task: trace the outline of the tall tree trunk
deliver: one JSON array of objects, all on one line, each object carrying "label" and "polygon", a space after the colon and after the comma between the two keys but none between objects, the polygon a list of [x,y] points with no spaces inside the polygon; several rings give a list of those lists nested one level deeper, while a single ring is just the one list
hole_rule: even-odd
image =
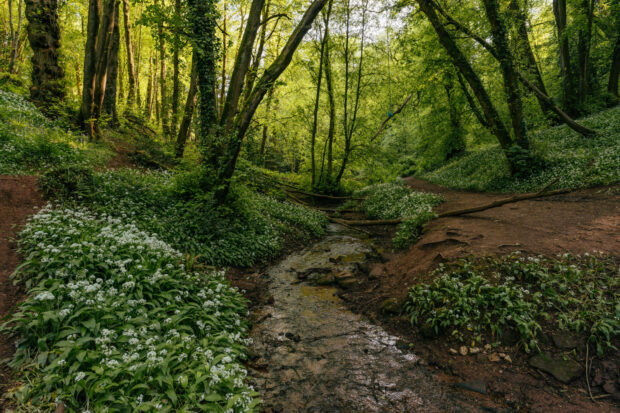
[{"label": "tall tree trunk", "polygon": [[198,88],[200,95],[198,103],[198,114],[200,129],[198,133],[199,140],[198,144],[203,156],[203,162],[212,168],[216,169],[214,149],[214,130],[217,122],[216,99],[216,64],[218,49],[218,40],[216,34],[217,15],[216,0],[188,0],[191,29],[195,40],[194,45],[194,56],[197,69]]},{"label": "tall tree trunk", "polygon": [[560,73],[562,80],[562,90],[564,110],[572,117],[578,116],[579,112],[577,108],[577,92],[571,66],[569,43],[569,38],[566,30],[567,22],[566,0],[553,0],[553,7],[559,44],[560,66]]},{"label": "tall tree trunk", "polygon": [[586,17],[586,22],[585,27],[580,27],[578,38],[578,71],[579,75],[578,84],[578,103],[579,107],[583,112],[589,92],[590,74],[589,65],[590,67],[590,54],[592,27],[594,12],[594,6],[595,0],[581,0],[581,11]]},{"label": "tall tree trunk", "polygon": [[63,82],[65,72],[59,64],[58,53],[60,46],[60,30],[57,11],[58,5],[57,0],[26,0],[26,17],[28,21],[27,29],[28,37],[33,54],[31,59],[32,65],[30,96],[33,103],[47,113],[54,116],[59,114],[59,107],[62,103],[65,93]]},{"label": "tall tree trunk", "polygon": [[149,57],[149,75],[147,87],[146,104],[146,109],[145,111],[147,120],[150,120],[152,114],[153,98],[153,76],[154,72],[153,65],[153,58],[152,53]]},{"label": "tall tree trunk", "polygon": [[438,35],[439,40],[452,60],[455,66],[463,76],[471,88],[481,107],[490,131],[495,135],[502,148],[506,151],[512,146],[512,140],[508,130],[502,121],[498,112],[491,100],[479,77],[473,69],[467,58],[459,48],[450,34],[440,20],[438,16],[431,0],[417,0],[421,10],[427,17]]},{"label": "tall tree trunk", "polygon": [[94,133],[91,138],[98,139],[100,135],[98,122],[102,112],[107,82],[108,71],[108,67],[111,56],[111,51],[114,40],[115,17],[118,4],[118,0],[105,0],[102,10],[100,26],[97,35],[97,44],[95,58],[96,66],[94,88],[94,98],[92,108],[91,117],[93,125],[92,129]]},{"label": "tall tree trunk", "polygon": [[182,159],[185,147],[190,130],[191,123],[197,100],[198,80],[196,58],[194,57],[192,61],[192,65],[190,83],[189,89],[186,101],[182,120],[180,124],[179,130],[176,143],[176,148],[175,155],[177,159]]},{"label": "tall tree trunk", "polygon": [[263,24],[261,24],[260,31],[259,40],[256,51],[253,58],[251,67],[248,72],[246,78],[246,82],[244,88],[244,92],[243,101],[246,101],[253,88],[263,56],[264,49],[266,41],[267,21],[269,16],[270,0],[266,0],[262,13],[262,18]]},{"label": "tall tree trunk", "polygon": [[[548,95],[541,73],[530,43],[527,28],[527,22],[526,7],[522,8],[519,4],[519,0],[510,0],[509,7],[512,13],[517,35],[518,49],[522,61],[524,61],[527,72],[540,91]],[[535,95],[538,101],[540,107],[546,118],[556,123],[558,122],[557,117],[549,107],[544,100],[537,95]]]},{"label": "tall tree trunk", "polygon": [[[344,174],[352,149],[352,140],[355,129],[357,125],[357,117],[359,106],[361,91],[362,74],[363,70],[365,41],[366,17],[368,1],[365,1],[362,6],[363,7],[362,16],[362,27],[360,47],[360,58],[358,66],[357,79],[357,83],[355,95],[355,100],[352,117],[350,123],[346,119],[348,115],[345,116],[344,126],[345,140],[345,145],[342,163],[335,181],[335,186],[338,186]],[[348,28],[349,20],[347,15],[347,40],[346,42],[348,50],[349,39]],[[348,112],[347,105],[346,91],[345,94],[345,112]],[[349,8],[350,4],[347,1],[347,7],[348,13],[350,13]],[[347,62],[346,66],[348,67],[348,63],[349,57],[347,57]],[[348,90],[347,86],[344,90]]]},{"label": "tall tree trunk", "polygon": [[[323,75],[323,67],[324,63],[325,47],[328,37],[328,27],[324,26],[323,36],[321,42],[319,64],[317,78],[317,82],[313,115],[313,121],[311,133],[311,180],[312,188],[315,188],[316,182],[316,138],[318,126],[318,116],[320,101],[321,86]],[[328,6],[327,14],[331,15],[331,1]]]},{"label": "tall tree trunk", "polygon": [[129,0],[123,0],[123,8],[125,39],[125,46],[127,58],[128,80],[127,110],[131,111],[135,103],[136,79],[136,74],[133,47],[131,30],[130,9]]},{"label": "tall tree trunk", "polygon": [[526,133],[521,96],[520,84],[516,74],[514,63],[506,36],[506,27],[499,14],[499,4],[497,0],[484,0],[485,12],[490,23],[493,42],[497,53],[504,84],[504,91],[506,95],[511,119],[512,127],[515,137],[515,142],[524,149],[529,149],[529,143]]},{"label": "tall tree trunk", "polygon": [[119,16],[119,4],[117,1],[114,16],[112,39],[108,53],[108,62],[104,100],[103,101],[103,109],[105,113],[112,116],[112,124],[116,125],[118,122],[116,102],[117,100],[117,85],[121,82],[118,78],[120,39]]},{"label": "tall tree trunk", "polygon": [[[141,93],[140,84],[141,62],[142,38],[142,25],[139,25],[138,30],[138,36],[136,49],[135,60],[135,84],[136,102],[138,107],[142,106],[141,105]],[[140,7],[140,16],[142,16],[143,5],[141,2]]]},{"label": "tall tree trunk", "polygon": [[[158,25],[158,43],[160,78],[159,86],[160,90],[160,116],[164,138],[166,139],[170,137],[170,129],[168,105],[166,83],[166,57],[165,42],[163,30],[163,24],[161,21]],[[159,0],[162,7],[164,6],[164,0]]]},{"label": "tall tree trunk", "polygon": [[265,113],[265,121],[263,125],[261,143],[259,153],[259,157],[262,165],[265,166],[265,155],[266,143],[268,138],[268,134],[269,126],[273,96],[275,87],[272,87],[269,91],[267,95]]},{"label": "tall tree trunk", "polygon": [[81,79],[81,71],[80,66],[78,61],[76,59],[75,66],[75,75],[76,79],[77,97],[81,96],[82,92]]},{"label": "tall tree trunk", "polygon": [[10,54],[10,58],[8,70],[11,74],[15,72],[15,65],[19,51],[20,45],[20,38],[22,22],[22,0],[18,0],[18,18],[17,27],[14,31],[13,17],[12,6],[12,0],[8,0],[8,6],[10,29],[11,39],[10,37],[11,45]]},{"label": "tall tree trunk", "polygon": [[221,82],[219,96],[219,103],[220,107],[223,107],[225,99],[226,85],[226,71],[228,42],[227,37],[227,0],[223,0],[223,19],[222,42],[222,52],[221,75]]},{"label": "tall tree trunk", "polygon": [[[620,74],[620,23],[617,31],[615,46],[613,50],[608,81],[607,92],[613,97],[610,103],[617,104],[619,100],[619,96],[618,87]],[[619,23],[620,19],[618,19]]]},{"label": "tall tree trunk", "polygon": [[[324,20],[324,24],[326,28],[326,32],[327,40],[325,46],[324,67],[329,106],[329,122],[327,138],[327,168],[325,177],[321,176],[320,181],[331,187],[332,183],[333,167],[333,145],[335,130],[336,113],[335,112],[335,102],[331,64],[330,53],[329,16],[325,12]],[[329,0],[328,11],[331,10],[332,0]]]},{"label": "tall tree trunk", "polygon": [[92,139],[94,136],[94,123],[92,118],[92,114],[94,98],[95,83],[96,61],[96,45],[97,37],[101,16],[101,0],[89,0],[88,19],[86,37],[87,35],[84,54],[84,69],[83,84],[82,99],[80,111],[80,117],[85,130]]},{"label": "tall tree trunk", "polygon": [[[178,123],[178,112],[179,103],[180,83],[179,75],[180,67],[180,42],[181,42],[179,34],[181,27],[177,27],[174,34],[173,57],[173,85],[171,111],[171,135],[175,137]],[[181,18],[181,0],[175,0],[175,13],[176,21],[179,22]]]}]

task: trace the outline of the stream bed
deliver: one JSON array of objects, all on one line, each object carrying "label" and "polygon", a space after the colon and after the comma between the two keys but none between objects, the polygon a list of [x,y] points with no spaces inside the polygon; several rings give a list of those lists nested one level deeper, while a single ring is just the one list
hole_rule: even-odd
[{"label": "stream bed", "polygon": [[372,244],[360,234],[333,223],[326,237],[298,252],[293,253],[267,270],[269,290],[274,299],[271,304],[255,309],[253,316],[255,321],[251,334],[254,343],[252,350],[257,358],[251,364],[250,374],[264,402],[264,412],[447,412],[495,411],[480,406],[472,395],[436,379],[432,371],[421,362],[412,349],[401,350],[402,346],[397,346],[398,339],[346,308],[345,303],[336,295],[337,289],[332,286],[316,286],[316,279],[321,283],[335,280],[346,283],[355,266],[365,265],[365,261],[373,252]]}]

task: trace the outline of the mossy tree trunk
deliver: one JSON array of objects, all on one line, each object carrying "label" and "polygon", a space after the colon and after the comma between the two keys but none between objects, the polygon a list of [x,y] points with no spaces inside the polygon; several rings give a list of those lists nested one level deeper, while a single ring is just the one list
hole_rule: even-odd
[{"label": "mossy tree trunk", "polygon": [[60,30],[58,19],[58,0],[25,0],[26,8],[25,13],[28,21],[27,30],[29,42],[33,52],[32,61],[32,85],[30,89],[30,97],[34,104],[46,113],[53,116],[59,114],[59,107],[65,95],[64,78],[64,71],[59,64]]}]

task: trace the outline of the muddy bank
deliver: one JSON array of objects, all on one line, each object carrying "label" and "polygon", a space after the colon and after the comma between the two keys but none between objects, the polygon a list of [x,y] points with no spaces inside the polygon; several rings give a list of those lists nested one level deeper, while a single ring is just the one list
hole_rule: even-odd
[{"label": "muddy bank", "polygon": [[[30,176],[0,176],[0,320],[9,314],[23,296],[23,291],[12,283],[9,277],[20,262],[13,240],[29,215],[37,212],[37,208],[42,205],[43,201],[36,187],[37,178]],[[7,390],[11,379],[11,372],[5,364],[0,363],[0,411],[3,410],[3,396]],[[0,334],[0,362],[12,357],[14,350],[13,341],[9,338]]]},{"label": "muddy bank", "polygon": [[339,226],[332,225],[326,238],[266,269],[262,278],[271,296],[261,305],[255,307],[253,313],[254,326],[251,333],[254,343],[252,350],[254,358],[250,363],[250,372],[263,399],[265,412],[391,412],[510,411],[495,400],[470,391],[458,389],[427,366],[426,362],[418,357],[414,347],[404,346],[401,340],[349,310],[333,286],[312,285],[337,283],[341,288],[347,288],[358,282],[353,274],[361,271],[375,253],[369,241]]}]

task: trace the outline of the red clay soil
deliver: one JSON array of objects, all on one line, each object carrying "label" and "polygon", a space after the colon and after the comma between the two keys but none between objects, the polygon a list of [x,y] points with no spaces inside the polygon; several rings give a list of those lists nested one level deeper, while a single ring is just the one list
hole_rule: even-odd
[{"label": "red clay soil", "polygon": [[[388,298],[404,299],[409,286],[432,279],[429,272],[439,264],[474,254],[480,256],[499,256],[518,250],[524,253],[551,256],[567,252],[581,254],[596,250],[620,258],[620,186],[586,189],[560,195],[523,201],[468,215],[438,219],[431,222],[415,245],[404,252],[383,252],[383,262],[372,265],[368,277],[362,277],[356,287],[340,293],[353,309],[374,318],[392,333],[401,336],[405,344],[445,375],[447,381],[479,380],[485,383],[492,396],[501,397],[520,411],[553,412],[620,412],[620,373],[620,355],[618,351],[611,352],[602,361],[594,357],[592,370],[601,380],[595,394],[608,393],[594,403],[588,397],[585,376],[567,386],[559,383],[551,377],[528,366],[529,355],[513,346],[503,346],[495,350],[509,354],[513,362],[489,362],[487,353],[464,357],[450,353],[449,349],[462,345],[449,337],[429,338],[413,330],[405,317],[391,316],[382,313],[381,304]],[[438,193],[444,196],[445,202],[437,208],[437,213],[486,204],[511,196],[504,194],[486,194],[451,190],[414,178],[406,178],[405,182],[415,190]],[[585,364],[585,341],[583,346],[569,355],[581,363]],[[555,356],[568,354],[555,349],[548,335],[544,350]],[[608,390],[602,391],[603,381]],[[392,227],[383,231],[395,231]]]},{"label": "red clay soil", "polygon": [[[0,176],[0,320],[8,315],[23,296],[23,291],[12,283],[9,277],[18,265],[20,260],[12,240],[17,234],[29,215],[36,213],[38,208],[43,205],[43,201],[36,187],[37,178],[32,176]],[[0,410],[2,410],[2,397],[5,393],[11,378],[11,372],[3,362],[12,356],[14,349],[13,340],[0,334]]]}]

